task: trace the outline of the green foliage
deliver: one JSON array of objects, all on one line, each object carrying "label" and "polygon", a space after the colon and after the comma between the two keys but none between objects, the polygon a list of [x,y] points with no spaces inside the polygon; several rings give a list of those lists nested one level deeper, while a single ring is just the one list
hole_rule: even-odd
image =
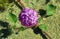
[{"label": "green foliage", "polygon": [[42,20],[39,16],[38,21],[39,24],[41,20]]},{"label": "green foliage", "polygon": [[11,28],[15,30],[16,29],[16,25],[15,25]]},{"label": "green foliage", "polygon": [[9,2],[7,1],[9,0],[0,0],[0,4],[5,3]]},{"label": "green foliage", "polygon": [[23,31],[27,28],[22,27],[21,28],[20,26],[19,31]]},{"label": "green foliage", "polygon": [[49,16],[53,15],[54,12],[56,8],[56,6],[49,4],[47,4],[47,11],[46,12],[47,16]]},{"label": "green foliage", "polygon": [[11,13],[10,12],[8,17],[9,21],[16,23],[17,21],[17,16]]},{"label": "green foliage", "polygon": [[41,24],[39,27],[42,31],[46,31],[46,25],[45,24]]},{"label": "green foliage", "polygon": [[36,0],[36,2],[39,2],[39,0]]}]

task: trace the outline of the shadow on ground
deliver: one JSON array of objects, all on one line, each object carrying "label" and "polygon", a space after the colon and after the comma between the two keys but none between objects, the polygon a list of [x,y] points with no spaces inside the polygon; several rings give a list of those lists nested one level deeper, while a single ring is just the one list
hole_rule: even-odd
[{"label": "shadow on ground", "polygon": [[[7,29],[1,29],[0,32],[0,39],[8,37],[11,33],[11,29],[8,28],[9,24],[9,23],[1,21],[0,22],[0,26],[5,28]],[[1,35],[2,34],[4,35]]]},{"label": "shadow on ground", "polygon": [[47,39],[47,36],[46,38],[45,33],[44,35],[42,31],[38,26],[37,28],[33,29],[35,28],[32,28],[35,34],[40,34],[41,35],[43,39]]}]

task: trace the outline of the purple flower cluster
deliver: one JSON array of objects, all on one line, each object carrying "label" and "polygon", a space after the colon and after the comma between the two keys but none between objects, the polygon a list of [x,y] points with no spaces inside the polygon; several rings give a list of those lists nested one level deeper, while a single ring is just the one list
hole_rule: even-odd
[{"label": "purple flower cluster", "polygon": [[19,15],[19,20],[23,26],[28,27],[33,27],[35,24],[36,26],[36,24],[38,20],[38,13],[32,9],[30,8],[24,8]]}]

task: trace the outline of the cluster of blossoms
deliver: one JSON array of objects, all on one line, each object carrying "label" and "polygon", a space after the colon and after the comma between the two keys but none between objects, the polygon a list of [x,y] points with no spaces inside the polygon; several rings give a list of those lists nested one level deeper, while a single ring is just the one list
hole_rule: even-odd
[{"label": "cluster of blossoms", "polygon": [[[34,10],[30,8],[26,8],[23,4],[23,3],[21,3],[21,1],[19,0],[18,1],[21,5],[22,7],[21,13],[19,14],[19,20],[24,27],[29,28],[29,27],[34,27],[38,23],[38,13]],[[45,29],[45,25],[43,25],[41,28],[42,29],[44,30]],[[51,37],[46,32],[44,32],[51,39]],[[20,2],[19,1],[20,1]],[[43,29],[44,28],[44,29]],[[47,39],[47,38],[46,39]]]},{"label": "cluster of blossoms", "polygon": [[38,20],[38,13],[34,10],[30,8],[24,8],[19,15],[19,20],[23,26],[28,27],[32,27],[36,25]]}]

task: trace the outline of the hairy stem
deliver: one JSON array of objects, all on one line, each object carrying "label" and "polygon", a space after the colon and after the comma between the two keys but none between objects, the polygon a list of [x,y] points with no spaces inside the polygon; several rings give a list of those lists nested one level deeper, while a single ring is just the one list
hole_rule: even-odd
[{"label": "hairy stem", "polygon": [[52,39],[50,35],[46,32],[44,32],[45,35],[49,37],[49,39]]},{"label": "hairy stem", "polygon": [[24,4],[20,1],[22,0],[17,0],[17,1],[22,8],[25,8]]}]

